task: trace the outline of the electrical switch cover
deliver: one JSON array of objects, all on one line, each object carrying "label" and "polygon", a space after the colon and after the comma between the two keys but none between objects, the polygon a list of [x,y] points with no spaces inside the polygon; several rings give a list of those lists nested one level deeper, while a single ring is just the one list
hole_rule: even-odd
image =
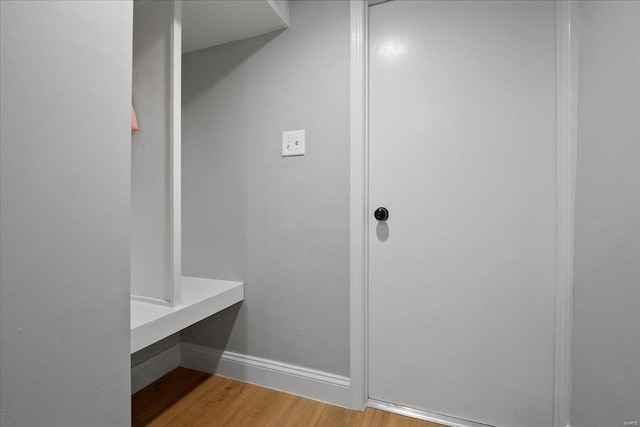
[{"label": "electrical switch cover", "polygon": [[294,131],[289,131],[283,132],[282,137],[282,157],[291,156],[300,156],[305,155],[305,130],[298,130]]}]

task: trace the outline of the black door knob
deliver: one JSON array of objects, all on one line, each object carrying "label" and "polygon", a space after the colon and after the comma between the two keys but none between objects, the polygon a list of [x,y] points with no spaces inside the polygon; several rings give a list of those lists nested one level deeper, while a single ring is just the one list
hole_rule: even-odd
[{"label": "black door knob", "polygon": [[379,221],[386,221],[389,217],[389,211],[384,207],[380,207],[375,210],[374,215],[375,219]]}]

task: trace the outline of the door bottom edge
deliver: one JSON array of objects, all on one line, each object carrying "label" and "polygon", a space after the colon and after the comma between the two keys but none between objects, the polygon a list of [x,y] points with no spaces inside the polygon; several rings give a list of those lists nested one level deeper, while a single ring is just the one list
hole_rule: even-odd
[{"label": "door bottom edge", "polygon": [[496,427],[490,425],[431,412],[404,406],[370,398],[367,401],[366,406],[376,409],[426,421],[437,423],[449,427]]}]

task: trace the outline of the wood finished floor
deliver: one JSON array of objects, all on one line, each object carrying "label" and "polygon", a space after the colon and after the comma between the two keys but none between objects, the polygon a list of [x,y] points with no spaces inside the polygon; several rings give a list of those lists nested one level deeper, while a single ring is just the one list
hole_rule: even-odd
[{"label": "wood finished floor", "polygon": [[298,427],[443,427],[440,425],[370,408],[360,411],[354,411],[277,391],[180,367],[155,382],[132,396],[132,426],[211,427],[218,426],[239,427],[252,426]]}]

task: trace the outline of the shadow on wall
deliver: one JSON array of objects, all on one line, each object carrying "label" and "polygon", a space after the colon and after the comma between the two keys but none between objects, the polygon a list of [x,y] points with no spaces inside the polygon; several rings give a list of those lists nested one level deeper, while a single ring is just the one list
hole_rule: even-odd
[{"label": "shadow on wall", "polygon": [[208,347],[220,351],[220,353],[215,355],[215,360],[209,360],[208,366],[213,367],[212,373],[216,373],[222,353],[226,348],[240,310],[243,302],[239,302],[216,314],[205,319],[186,329],[181,332],[181,336],[182,342],[193,342],[188,338],[192,335],[197,335],[200,342],[205,341]]},{"label": "shadow on wall", "polygon": [[[182,84],[182,108],[184,112],[212,87],[222,80],[240,65],[284,31],[286,29],[280,29],[271,32],[245,39],[187,53],[183,57],[183,63],[188,62],[191,58],[202,57],[198,61],[199,67],[183,67],[182,79],[191,81],[189,85]],[[219,56],[223,56],[225,61],[218,61]],[[202,76],[206,74],[206,79]]]}]

